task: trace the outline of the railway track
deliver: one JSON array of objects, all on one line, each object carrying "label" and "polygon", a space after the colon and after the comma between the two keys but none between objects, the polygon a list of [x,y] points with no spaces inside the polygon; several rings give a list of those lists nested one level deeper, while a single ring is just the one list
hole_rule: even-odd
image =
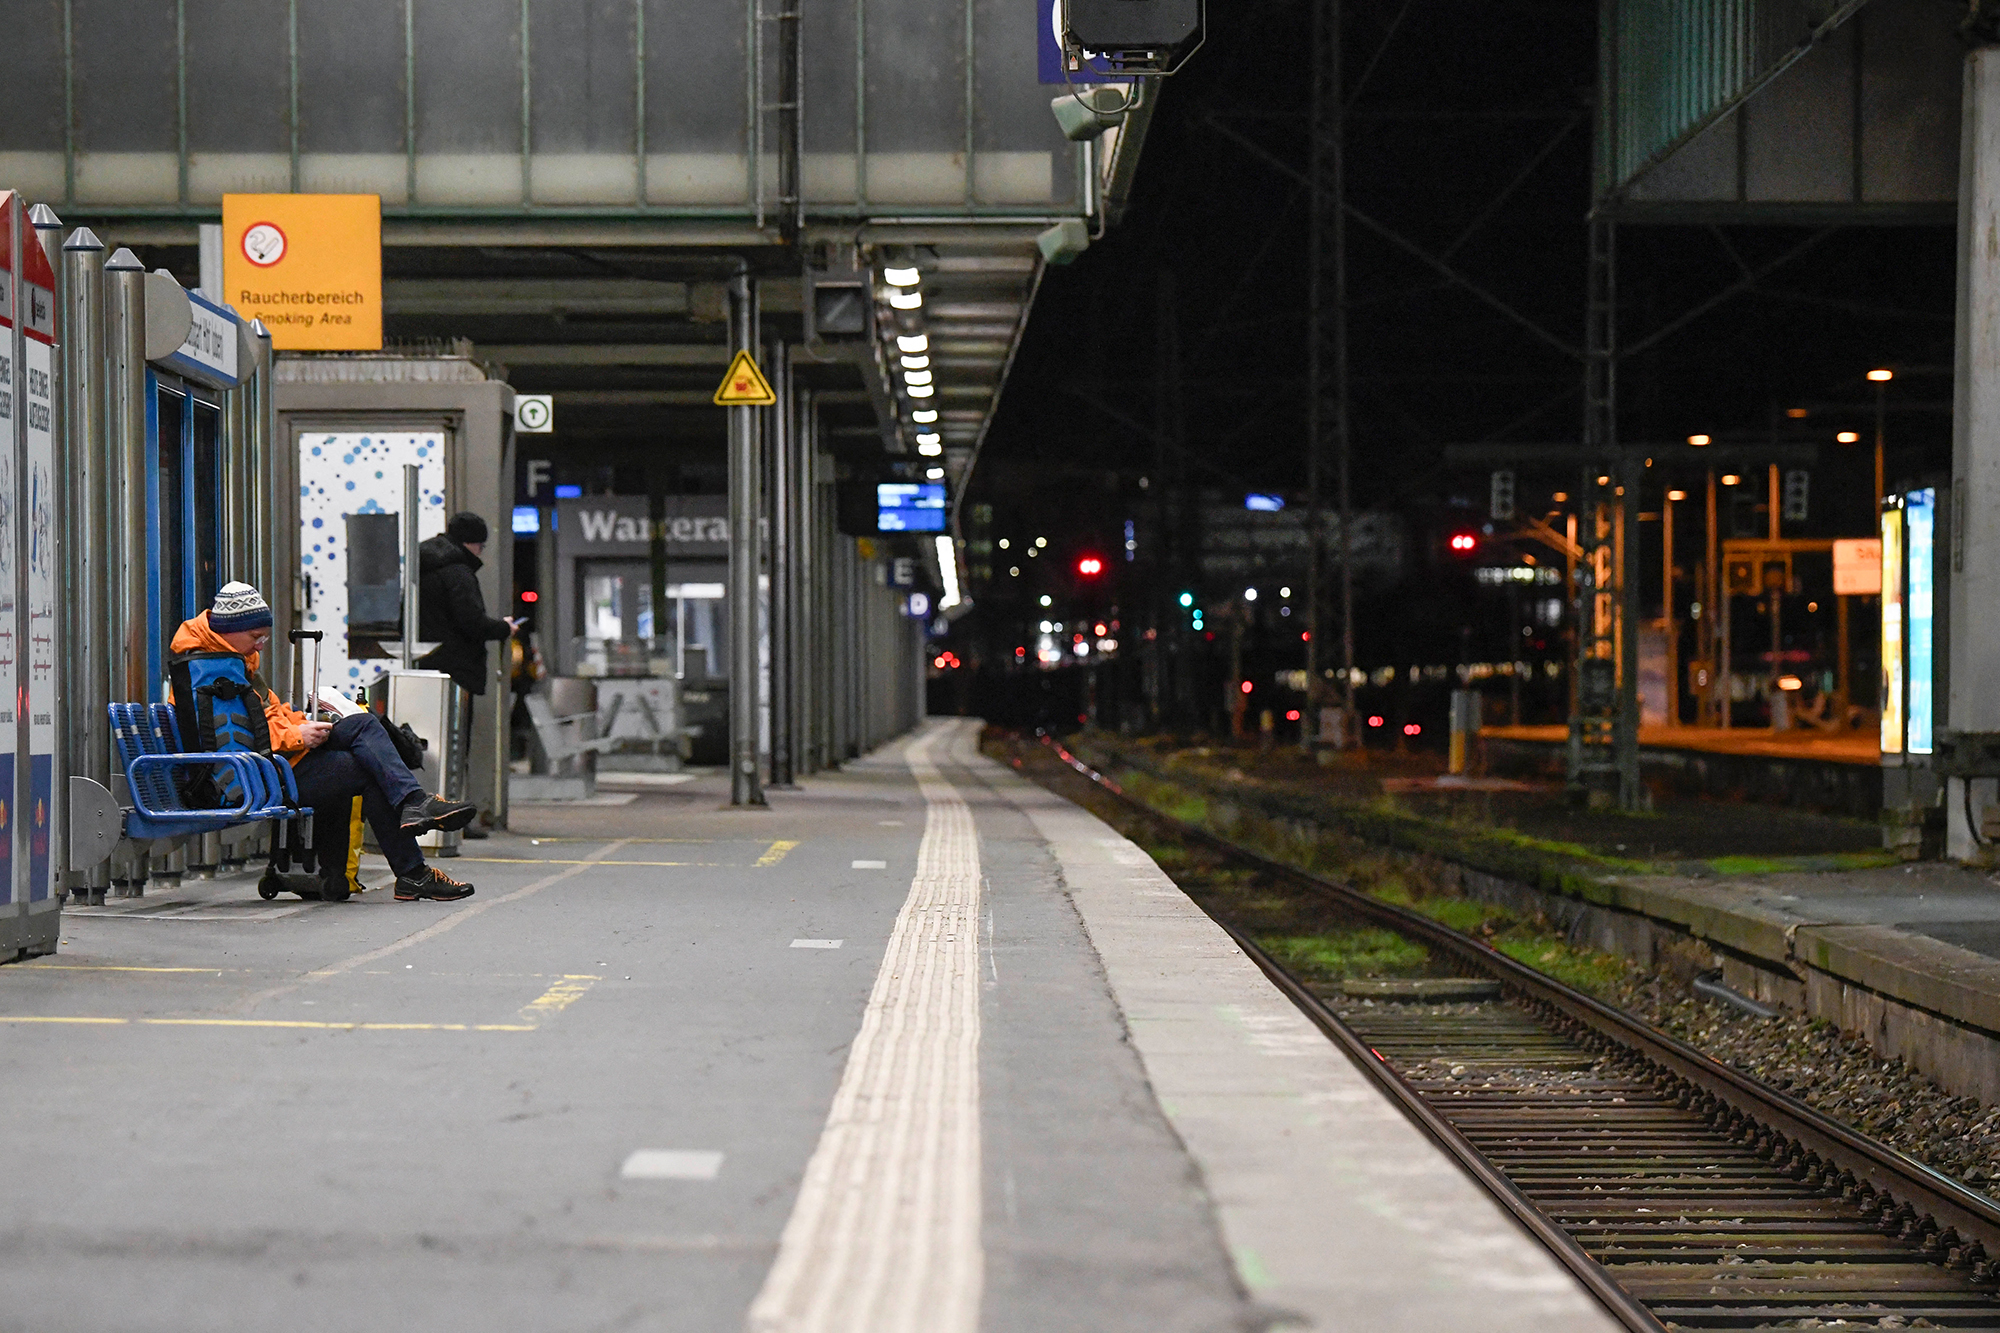
[{"label": "railway track", "polygon": [[[1262,856],[1137,801],[1050,739],[1043,740],[1062,762],[1125,812],[1188,853],[1170,872],[1319,1026],[1561,1259],[1628,1329],[1933,1329],[2000,1331],[2000,1205],[1470,937],[1414,912]],[[1300,979],[1257,944],[1249,925],[1274,895],[1294,895],[1333,920],[1360,922],[1418,945],[1429,977],[1328,986]],[[1439,1000],[1439,989],[1484,997]]]}]

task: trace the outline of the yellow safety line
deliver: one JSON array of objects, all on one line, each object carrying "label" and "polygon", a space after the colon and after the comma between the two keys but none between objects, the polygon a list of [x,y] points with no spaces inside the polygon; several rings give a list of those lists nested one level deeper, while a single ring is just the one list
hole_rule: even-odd
[{"label": "yellow safety line", "polygon": [[465,1031],[526,1032],[536,1030],[534,1024],[475,1024],[400,1023],[285,1020],[244,1020],[209,1018],[140,1018],[0,1015],[0,1023],[177,1026],[207,1026],[212,1027],[392,1031]]},{"label": "yellow safety line", "polygon": [[224,969],[184,967],[152,967],[121,965],[93,965],[48,963],[36,961],[25,965],[33,970],[122,971],[156,973],[197,973],[222,975]]},{"label": "yellow safety line", "polygon": [[731,868],[728,863],[683,862],[675,861],[643,861],[588,859],[522,858],[494,857],[462,857],[458,860],[466,862],[500,864],[563,865],[589,865],[651,867],[690,867]]},{"label": "yellow safety line", "polygon": [[522,1008],[519,1015],[533,1023],[560,1012],[581,997],[599,977],[594,975],[565,975],[534,1001]]},{"label": "yellow safety line", "polygon": [[787,853],[800,845],[798,840],[779,840],[773,842],[765,852],[755,863],[755,868],[764,868],[776,865],[783,860]]},{"label": "yellow safety line", "polygon": [[[639,845],[704,845],[715,842],[740,841],[752,841],[748,839],[689,839],[667,838],[629,838],[620,840],[625,843]],[[575,843],[597,843],[605,840],[600,838],[581,838],[537,836],[529,839],[533,845]]]}]

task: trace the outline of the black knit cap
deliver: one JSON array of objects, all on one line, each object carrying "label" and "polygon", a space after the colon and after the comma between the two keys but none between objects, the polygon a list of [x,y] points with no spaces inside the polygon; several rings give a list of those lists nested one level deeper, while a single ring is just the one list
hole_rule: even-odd
[{"label": "black knit cap", "polygon": [[469,511],[460,511],[449,520],[446,531],[451,540],[463,546],[484,543],[488,538],[488,525],[479,514]]}]

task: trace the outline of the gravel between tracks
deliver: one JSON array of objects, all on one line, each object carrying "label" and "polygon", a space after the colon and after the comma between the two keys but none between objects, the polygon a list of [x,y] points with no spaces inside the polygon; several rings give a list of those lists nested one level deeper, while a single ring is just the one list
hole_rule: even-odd
[{"label": "gravel between tracks", "polygon": [[2000,1199],[2000,1107],[1984,1107],[1976,1099],[1952,1096],[1900,1060],[1884,1060],[1861,1039],[1824,1022],[1789,1014],[1768,1021],[1695,997],[1670,978],[1635,971],[1632,979],[1604,998],[1658,1029],[1692,1045],[1714,1059],[1783,1092],[1996,1199]]}]

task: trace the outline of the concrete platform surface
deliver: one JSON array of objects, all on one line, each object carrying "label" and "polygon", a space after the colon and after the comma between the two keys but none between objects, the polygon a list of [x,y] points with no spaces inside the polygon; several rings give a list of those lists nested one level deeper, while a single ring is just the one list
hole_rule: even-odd
[{"label": "concrete platform surface", "polygon": [[251,878],[215,881],[68,916],[58,956],[0,970],[11,1168],[0,1182],[0,1329],[67,1330],[948,1330],[1601,1330],[1614,1325],[1565,1273],[1374,1091],[1137,848],[1097,821],[975,754],[971,725],[947,722],[748,812],[722,808],[715,774],[639,789],[628,804],[519,810],[516,826],[446,865],[480,890],[459,904],[396,904],[379,888],[346,905],[257,900]]}]

